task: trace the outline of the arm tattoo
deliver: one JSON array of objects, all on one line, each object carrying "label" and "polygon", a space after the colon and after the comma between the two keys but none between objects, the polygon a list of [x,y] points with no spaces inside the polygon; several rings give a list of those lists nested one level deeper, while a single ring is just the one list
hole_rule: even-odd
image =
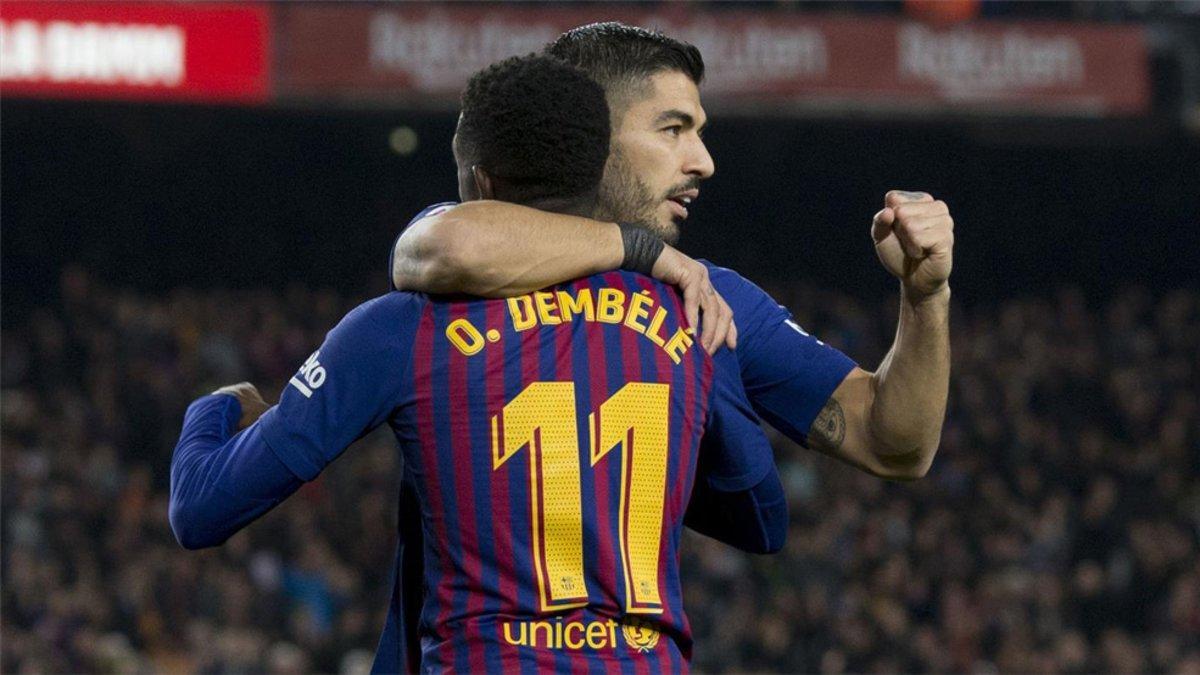
[{"label": "arm tattoo", "polygon": [[830,398],[811,426],[809,437],[810,441],[824,448],[833,449],[839,448],[845,439],[846,423],[843,409],[836,399]]}]

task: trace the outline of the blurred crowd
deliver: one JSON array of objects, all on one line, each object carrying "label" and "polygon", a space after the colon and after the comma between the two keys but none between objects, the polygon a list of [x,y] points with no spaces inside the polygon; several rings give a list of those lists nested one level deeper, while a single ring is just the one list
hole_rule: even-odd
[{"label": "blurred crowd", "polygon": [[[784,442],[776,444],[792,511],[788,546],[781,555],[761,558],[734,555],[695,536],[686,565],[685,600],[697,633],[697,664],[704,670],[776,670],[813,672],[1200,673],[1200,292],[1180,290],[1153,296],[1143,289],[1122,292],[1092,308],[1078,290],[1064,289],[1039,297],[1010,300],[998,307],[953,310],[953,369],[948,414],[937,461],[926,479],[906,484],[883,483]],[[891,343],[896,311],[894,298],[870,306],[833,294],[777,287],[773,294],[824,339],[872,367]]]},{"label": "blurred crowd", "polygon": [[[1094,303],[1069,287],[989,307],[954,306],[952,394],[940,455],[927,479],[894,485],[862,475],[776,437],[777,457],[791,501],[791,529],[784,553],[757,558],[690,534],[684,546],[685,601],[696,637],[695,668],[700,671],[877,672],[1200,672],[1200,292],[1132,289]],[[386,612],[398,490],[397,452],[386,431],[373,433],[287,502],[219,548],[189,553],[178,546],[167,523],[168,465],[185,406],[193,397],[234,381],[253,380],[269,399],[357,299],[299,287],[281,291],[170,291],[157,296],[105,286],[80,269],[69,269],[38,310],[2,327],[2,632],[1,672],[362,672],[369,667]],[[896,298],[865,301],[797,285],[768,286],[806,328],[871,367],[883,356],[895,330]]]}]

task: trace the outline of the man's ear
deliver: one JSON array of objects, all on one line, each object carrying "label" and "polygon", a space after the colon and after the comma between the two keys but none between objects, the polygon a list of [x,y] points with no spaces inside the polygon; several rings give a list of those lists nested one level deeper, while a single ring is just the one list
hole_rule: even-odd
[{"label": "man's ear", "polygon": [[476,189],[480,199],[490,200],[494,198],[494,184],[491,176],[487,173],[485,169],[479,165],[472,165],[471,170],[475,184]]}]

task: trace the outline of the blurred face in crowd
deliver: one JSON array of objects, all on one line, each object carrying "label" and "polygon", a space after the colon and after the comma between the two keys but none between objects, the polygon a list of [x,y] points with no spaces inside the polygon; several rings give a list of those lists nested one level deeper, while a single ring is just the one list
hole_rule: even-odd
[{"label": "blurred face in crowd", "polygon": [[713,175],[715,167],[701,137],[707,118],[700,101],[698,88],[688,75],[676,70],[664,70],[619,93],[609,92],[609,103],[613,113],[613,133],[611,149],[600,190],[600,219],[636,223],[647,227],[670,243],[678,241],[680,226],[688,215],[688,207],[699,195],[699,182]]}]

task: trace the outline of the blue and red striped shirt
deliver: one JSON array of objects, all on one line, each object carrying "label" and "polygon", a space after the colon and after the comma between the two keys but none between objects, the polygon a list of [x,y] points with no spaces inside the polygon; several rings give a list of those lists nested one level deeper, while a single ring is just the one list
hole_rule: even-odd
[{"label": "blue and red striped shirt", "polygon": [[[720,289],[732,302],[743,332],[776,336],[758,349],[792,347],[766,371],[759,368],[760,353],[722,350],[712,360],[691,342],[676,292],[640,275],[615,271],[508,300],[432,298],[419,294],[390,293],[352,311],[292,378],[278,404],[247,430],[232,435],[237,416],[227,396],[203,397],[190,408],[172,467],[171,525],[190,548],[219,543],[313,478],[357,438],[386,421],[396,434],[404,456],[400,547],[396,562],[396,587],[375,665],[377,671],[421,670],[594,669],[685,669],[692,639],[681,602],[677,546],[699,463],[703,486],[731,492],[759,485],[775,468],[747,393],[777,427],[804,429],[854,363],[800,331],[775,303],[748,302],[767,295],[730,272],[748,291]],[[422,584],[415,584],[410,571],[422,570]]]},{"label": "blue and red striped shirt", "polygon": [[[312,480],[352,442],[373,427],[389,422],[403,450],[405,490],[419,510],[424,576],[419,629],[422,670],[505,670],[522,667],[566,669],[634,667],[681,670],[690,656],[691,634],[683,610],[678,565],[680,537],[704,434],[714,457],[707,462],[706,484],[728,491],[750,488],[774,470],[771,451],[740,386],[733,354],[727,351],[715,363],[693,341],[676,291],[633,273],[613,272],[508,300],[432,299],[419,294],[391,293],[353,310],[291,379],[279,403],[250,428],[225,441],[227,463],[265,446],[298,481]],[[174,488],[172,522],[185,521],[189,473],[180,468],[178,519]],[[239,527],[278,501],[251,505]],[[181,448],[198,425],[190,409]],[[410,622],[412,617],[392,616],[388,628]],[[415,666],[412,654],[396,670]]]}]

